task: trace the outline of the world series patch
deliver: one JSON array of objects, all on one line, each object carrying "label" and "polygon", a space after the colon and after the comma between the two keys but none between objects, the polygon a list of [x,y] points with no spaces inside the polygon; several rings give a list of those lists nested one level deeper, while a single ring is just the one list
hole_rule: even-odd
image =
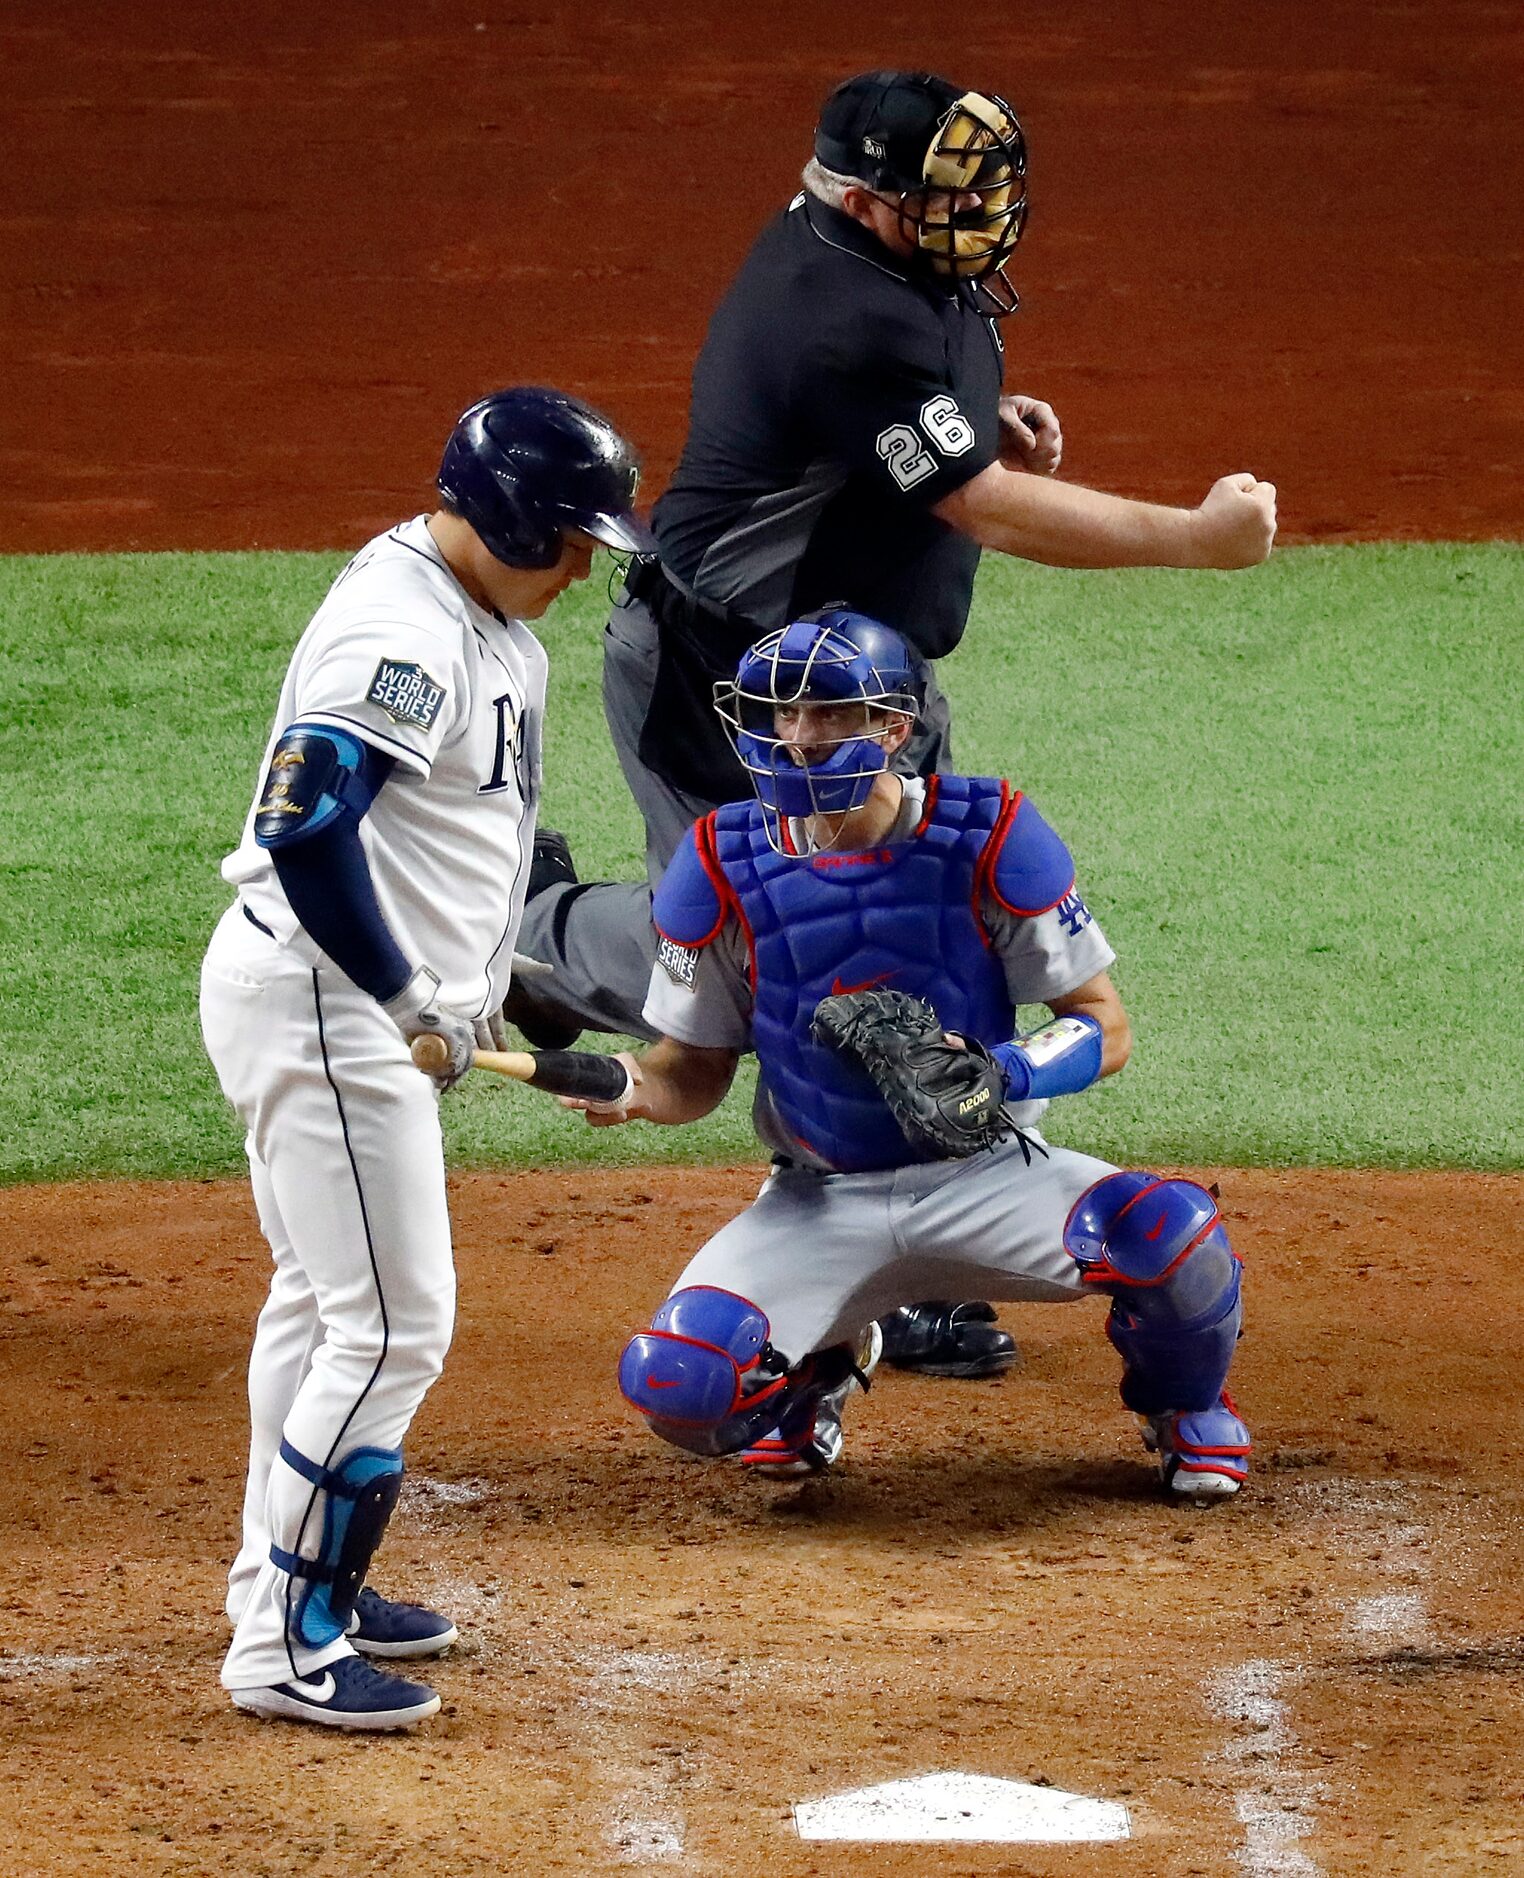
[{"label": "world series patch", "polygon": [[446,694],[445,687],[435,681],[415,662],[383,659],[379,664],[367,694],[367,701],[375,704],[396,723],[409,723],[427,732],[433,727]]},{"label": "world series patch", "polygon": [[693,989],[699,949],[680,945],[665,937],[660,937],[656,958],[672,981],[689,990]]}]

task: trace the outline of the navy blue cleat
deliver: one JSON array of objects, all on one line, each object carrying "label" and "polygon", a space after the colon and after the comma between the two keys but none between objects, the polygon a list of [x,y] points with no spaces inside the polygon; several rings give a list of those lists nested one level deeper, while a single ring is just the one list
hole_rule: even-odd
[{"label": "navy blue cleat", "polygon": [[358,1656],[346,1656],[310,1675],[272,1686],[233,1690],[230,1697],[237,1708],[268,1719],[286,1719],[354,1731],[385,1731],[406,1728],[437,1713],[442,1703],[435,1691],[377,1669]]},{"label": "navy blue cleat", "polygon": [[415,1604],[388,1600],[367,1585],[359,1592],[346,1634],[354,1649],[370,1656],[391,1659],[412,1659],[436,1656],[450,1647],[458,1638],[457,1628],[446,1616]]}]

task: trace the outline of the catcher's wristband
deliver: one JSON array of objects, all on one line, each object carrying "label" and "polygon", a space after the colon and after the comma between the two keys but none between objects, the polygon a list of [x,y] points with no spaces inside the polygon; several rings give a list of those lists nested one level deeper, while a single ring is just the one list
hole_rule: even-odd
[{"label": "catcher's wristband", "polygon": [[1085,1090],[1100,1078],[1103,1053],[1103,1030],[1098,1020],[1085,1014],[1073,1014],[1055,1018],[1052,1022],[992,1049],[991,1056],[1002,1068],[1008,1101],[1044,1100]]}]

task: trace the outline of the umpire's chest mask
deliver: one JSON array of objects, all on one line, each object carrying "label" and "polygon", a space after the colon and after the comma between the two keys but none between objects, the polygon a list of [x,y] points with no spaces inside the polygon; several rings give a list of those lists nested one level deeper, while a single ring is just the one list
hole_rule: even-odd
[{"label": "umpire's chest mask", "polygon": [[739,911],[752,954],[754,977],[753,1036],[761,1070],[779,1117],[814,1154],[846,1172],[902,1165],[915,1157],[865,1071],[811,1038],[810,1023],[822,997],[883,985],[928,1000],[945,1028],[997,1040],[1011,1036],[1015,1020],[1001,967],[978,916],[977,901],[1006,798],[998,780],[949,776],[936,777],[924,819],[911,839],[855,853],[786,856],[773,851],[754,804],[735,804],[715,818],[715,855]]}]

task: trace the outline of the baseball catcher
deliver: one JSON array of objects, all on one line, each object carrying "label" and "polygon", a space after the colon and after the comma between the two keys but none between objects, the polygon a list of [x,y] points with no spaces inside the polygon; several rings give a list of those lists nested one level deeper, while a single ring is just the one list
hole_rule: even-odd
[{"label": "baseball catcher", "polygon": [[[1224,1388],[1241,1321],[1239,1268],[1212,1195],[1192,1181],[1124,1171],[1047,1141],[1039,1126],[1051,1101],[1078,1095],[1126,1063],[1131,1030],[1108,970],[1114,956],[1077,887],[1068,848],[1027,798],[1000,779],[908,773],[898,765],[921,706],[915,666],[901,638],[877,621],[834,607],[762,638],[716,694],[756,797],[705,817],[682,844],[654,899],[661,944],[645,1014],[662,1039],[629,1066],[634,1091],[620,1109],[588,1114],[593,1123],[690,1121],[716,1106],[748,1046],[758,1055],[757,1127],[774,1160],[760,1197],[699,1250],[620,1363],[621,1390],[662,1438],[701,1455],[734,1454],[760,1474],[793,1475],[829,1467],[841,1452],[843,1407],[870,1379],[882,1346],[876,1322],[909,1300],[986,1293],[991,1299],[1060,1302],[1100,1293],[1110,1301],[1108,1333],[1123,1362],[1122,1392],[1172,1494],[1202,1501],[1234,1494],[1245,1477],[1251,1439]],[[1046,1003],[1052,1020],[1022,1031],[1016,1010]]]}]

